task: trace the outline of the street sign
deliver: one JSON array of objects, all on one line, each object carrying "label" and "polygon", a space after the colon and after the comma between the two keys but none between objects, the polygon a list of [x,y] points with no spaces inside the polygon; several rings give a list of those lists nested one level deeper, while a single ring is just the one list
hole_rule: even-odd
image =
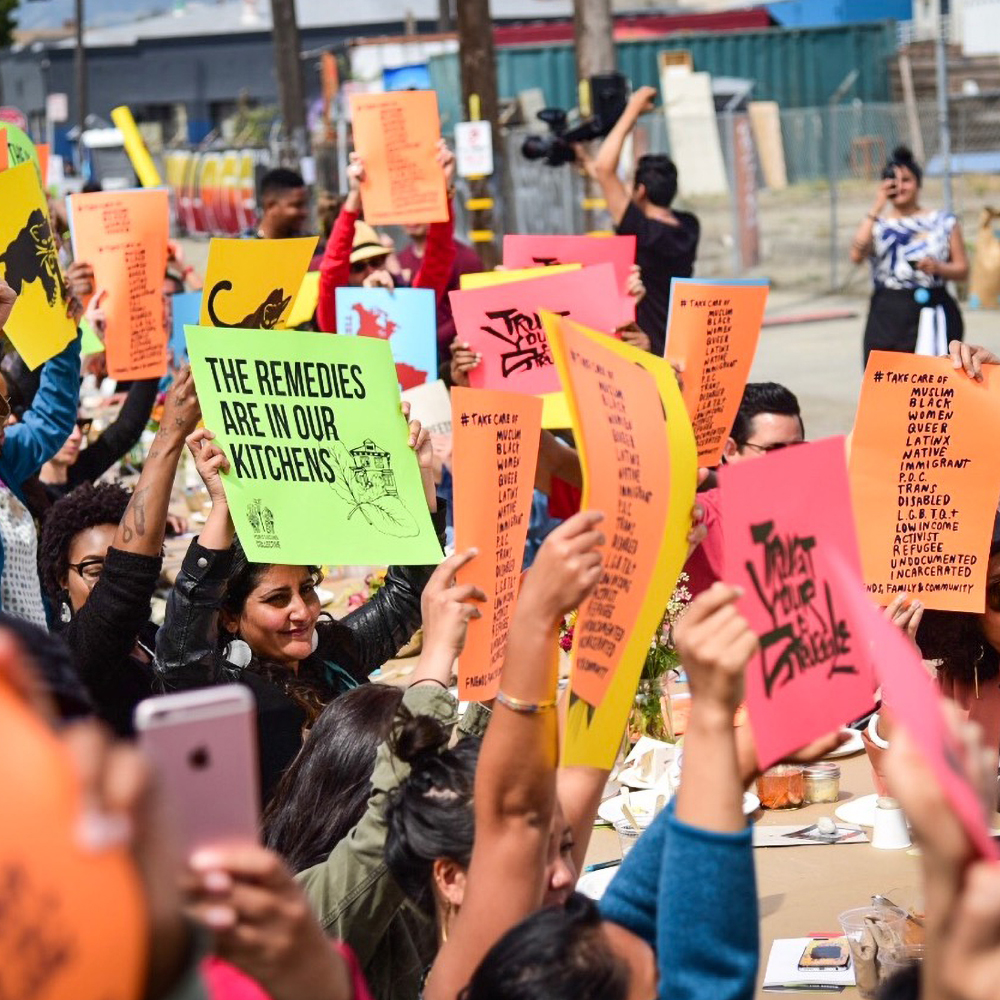
[{"label": "street sign", "polygon": [[456,167],[458,175],[465,178],[491,176],[494,170],[492,135],[490,122],[482,120],[456,123],[455,127]]},{"label": "street sign", "polygon": [[46,98],[46,118],[49,122],[56,123],[62,123],[67,121],[69,117],[68,100],[68,95],[65,93],[49,93]]}]

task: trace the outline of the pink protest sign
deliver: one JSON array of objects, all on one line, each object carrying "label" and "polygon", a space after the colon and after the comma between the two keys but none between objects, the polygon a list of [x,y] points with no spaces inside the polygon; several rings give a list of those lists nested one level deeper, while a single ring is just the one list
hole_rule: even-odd
[{"label": "pink protest sign", "polygon": [[988,830],[978,796],[966,778],[960,762],[962,753],[947,725],[943,712],[944,698],[923,665],[917,648],[872,605],[861,584],[856,582],[854,569],[835,558],[831,564],[847,613],[860,624],[858,648],[874,661],[876,674],[882,690],[883,703],[896,722],[905,729],[937,779],[970,839],[983,858],[998,860],[1000,853]]},{"label": "pink protest sign", "polygon": [[814,740],[865,714],[874,704],[874,682],[867,648],[857,640],[865,622],[844,601],[841,579],[831,577],[831,557],[839,557],[854,585],[861,589],[861,569],[847,477],[844,438],[835,438],[776,452],[760,459],[726,465],[720,474],[722,520],[726,534],[726,581],[745,590],[738,606],[760,639],[760,648],[746,675],[746,699],[760,763],[765,768]]},{"label": "pink protest sign", "polygon": [[626,292],[629,275],[636,258],[636,236],[542,235],[505,235],[503,242],[503,263],[505,268],[512,269],[533,268],[565,264],[578,263],[586,267],[603,263],[612,263],[621,299],[620,324],[635,320],[635,302]]},{"label": "pink protest sign", "polygon": [[466,342],[482,356],[482,362],[469,372],[471,387],[536,394],[559,392],[562,388],[539,313],[544,309],[569,317],[581,324],[610,335],[617,325],[620,309],[613,265],[606,264],[532,279],[481,288],[451,292],[450,296],[458,340]]}]

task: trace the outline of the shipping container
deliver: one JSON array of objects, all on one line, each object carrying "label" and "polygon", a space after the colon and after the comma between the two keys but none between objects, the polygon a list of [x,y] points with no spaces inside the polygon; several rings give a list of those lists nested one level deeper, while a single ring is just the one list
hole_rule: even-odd
[{"label": "shipping container", "polygon": [[[819,28],[797,29],[771,28],[751,31],[674,33],[659,38],[624,41],[616,44],[618,68],[636,87],[646,84],[658,86],[658,52],[683,49],[690,51],[696,71],[707,71],[714,76],[747,78],[755,81],[752,100],[775,100],[784,108],[823,106],[853,68],[860,73],[847,98],[871,102],[890,101],[889,68],[896,49],[896,28],[892,21]],[[573,45],[530,45],[497,49],[497,76],[500,97],[511,98],[528,89],[540,87],[549,106],[568,108],[577,104],[577,83]],[[456,55],[445,55],[430,59],[432,81],[439,95],[443,126],[448,132],[461,117],[458,63]]]}]

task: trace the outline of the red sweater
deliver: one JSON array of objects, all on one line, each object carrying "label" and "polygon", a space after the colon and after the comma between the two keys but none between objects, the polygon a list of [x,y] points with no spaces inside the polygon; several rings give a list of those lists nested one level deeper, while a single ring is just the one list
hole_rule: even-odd
[{"label": "red sweater", "polygon": [[[324,332],[336,332],[336,288],[349,286],[350,256],[353,243],[355,224],[360,214],[341,209],[327,243],[320,269],[319,290],[316,316],[319,329]],[[449,198],[449,216],[448,221],[429,225],[426,248],[422,265],[413,278],[412,287],[434,289],[436,302],[440,302],[448,286],[455,258],[453,206]]]}]

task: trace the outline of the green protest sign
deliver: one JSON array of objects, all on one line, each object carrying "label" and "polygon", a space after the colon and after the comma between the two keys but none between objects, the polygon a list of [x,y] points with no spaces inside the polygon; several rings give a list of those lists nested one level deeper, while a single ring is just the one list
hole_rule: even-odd
[{"label": "green protest sign", "polygon": [[0,122],[0,128],[6,132],[8,147],[9,166],[13,167],[25,162],[32,161],[36,167],[40,171],[38,152],[33,142],[22,129],[12,124]]},{"label": "green protest sign", "polygon": [[402,414],[395,366],[387,341],[298,331],[241,330],[186,326],[188,351],[206,426],[215,432],[232,465],[223,482],[237,531],[249,560],[290,564],[431,565],[443,557],[426,505],[417,459],[408,445],[408,427]]}]

